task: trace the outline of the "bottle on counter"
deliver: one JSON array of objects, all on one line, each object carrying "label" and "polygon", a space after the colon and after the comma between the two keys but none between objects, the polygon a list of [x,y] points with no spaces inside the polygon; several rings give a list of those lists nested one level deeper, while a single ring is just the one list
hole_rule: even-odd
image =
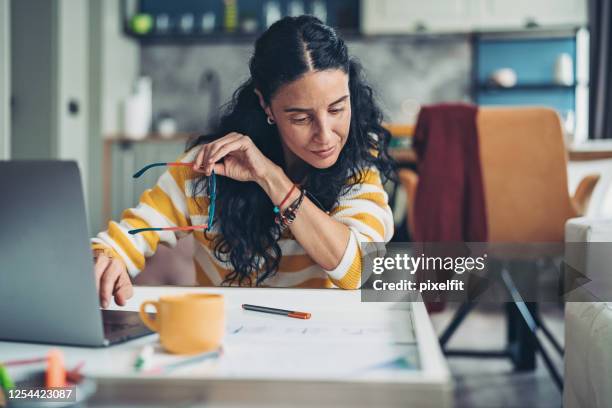
[{"label": "bottle on counter", "polygon": [[124,116],[123,121],[124,127],[123,132],[125,138],[133,140],[141,140],[147,137],[150,130],[152,118],[152,81],[150,77],[142,76],[135,83],[133,93],[125,99],[123,112]]}]

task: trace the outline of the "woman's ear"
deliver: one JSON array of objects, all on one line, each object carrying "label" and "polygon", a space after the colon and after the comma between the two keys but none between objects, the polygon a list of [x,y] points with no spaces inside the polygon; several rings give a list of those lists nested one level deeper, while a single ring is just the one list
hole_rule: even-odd
[{"label": "woman's ear", "polygon": [[263,97],[263,96],[259,90],[255,88],[254,92],[258,97],[260,105],[268,117],[274,119],[273,116],[272,112],[270,108],[266,103]]}]

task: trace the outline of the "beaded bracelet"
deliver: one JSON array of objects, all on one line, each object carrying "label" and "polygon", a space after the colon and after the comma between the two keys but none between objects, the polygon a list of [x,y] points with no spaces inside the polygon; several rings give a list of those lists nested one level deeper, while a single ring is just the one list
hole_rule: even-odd
[{"label": "beaded bracelet", "polygon": [[281,209],[286,201],[287,201],[296,187],[296,186],[294,183],[292,187],[289,191],[278,206],[274,206],[273,210],[275,214],[279,214],[281,213]]},{"label": "beaded bracelet", "polygon": [[283,212],[278,214],[275,218],[275,223],[279,225],[283,228],[287,227],[296,219],[297,212],[301,205],[304,199],[307,190],[300,190],[300,196],[289,205]]}]

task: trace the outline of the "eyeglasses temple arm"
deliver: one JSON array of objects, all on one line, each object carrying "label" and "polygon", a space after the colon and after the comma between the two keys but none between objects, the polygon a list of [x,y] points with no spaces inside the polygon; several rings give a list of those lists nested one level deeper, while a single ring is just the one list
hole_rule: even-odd
[{"label": "eyeglasses temple arm", "polygon": [[133,178],[138,178],[148,170],[151,168],[161,166],[165,166],[168,164],[165,162],[160,162],[156,163],[152,163],[147,165],[138,171],[139,172],[134,173]]},{"label": "eyeglasses temple arm", "polygon": [[149,231],[187,231],[201,229],[207,229],[208,225],[204,224],[205,225],[200,225],[180,227],[165,227],[161,228],[159,227],[154,227],[135,229],[129,230],[128,233],[132,235],[142,232]]},{"label": "eyeglasses temple arm", "polygon": [[145,172],[151,168],[161,166],[177,166],[192,167],[194,163],[188,162],[185,163],[181,162],[159,162],[155,163],[152,163],[144,167],[137,172],[133,175],[133,178],[139,178]]}]

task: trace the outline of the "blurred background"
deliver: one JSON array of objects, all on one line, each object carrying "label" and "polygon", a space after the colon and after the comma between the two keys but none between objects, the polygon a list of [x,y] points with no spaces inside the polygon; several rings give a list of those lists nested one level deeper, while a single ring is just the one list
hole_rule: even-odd
[{"label": "blurred background", "polygon": [[[560,117],[567,156],[568,194],[572,195],[585,175],[595,173],[601,176],[581,214],[596,217],[612,217],[612,144],[612,117],[611,6],[606,0],[175,0],[0,0],[0,159],[70,159],[79,162],[87,205],[89,229],[92,235],[105,228],[109,218],[117,219],[123,209],[134,206],[143,190],[152,186],[159,174],[151,172],[136,181],[130,176],[145,163],[174,160],[183,151],[189,138],[210,131],[220,108],[248,75],[248,62],[256,36],[278,19],[287,15],[313,14],[338,29],[348,44],[350,53],[360,60],[385,114],[385,122],[393,134],[392,153],[404,168],[415,168],[416,158],[410,146],[420,106],[442,102],[470,102],[483,106],[539,105],[554,108]],[[513,373],[510,361],[496,361],[483,365],[479,361],[455,359],[450,362],[456,381],[457,406],[542,406],[560,406],[561,396],[540,363],[538,369],[519,374]],[[455,337],[453,345],[490,347],[503,342],[506,328],[498,310],[484,310],[468,323],[467,335]],[[138,283],[194,284],[189,246],[179,244],[183,256],[172,261],[157,259],[148,267],[165,273],[143,272]],[[388,189],[396,223],[396,242],[410,239],[406,222],[406,192],[402,187],[389,182]],[[563,337],[563,309],[556,305],[542,311],[556,336]],[[439,329],[450,321],[450,311],[432,317]],[[188,271],[182,275],[169,273],[178,270]]]},{"label": "blurred background", "polygon": [[[474,102],[480,105],[543,105],[555,108],[562,119],[568,143],[578,143],[597,136],[589,132],[589,40],[587,0],[438,0],[431,2],[407,0],[105,0],[0,0],[2,59],[0,157],[16,159],[53,158],[76,159],[80,164],[87,201],[90,231],[100,231],[111,217],[117,218],[122,210],[133,205],[142,191],[156,180],[155,173],[135,182],[128,176],[145,162],[173,160],[182,151],[189,137],[209,131],[221,106],[248,75],[247,65],[256,36],[282,16],[310,13],[338,29],[346,39],[351,53],[361,61],[395,136],[394,147],[407,147],[421,104],[454,101]],[[599,190],[592,205],[598,212],[612,211]],[[397,222],[402,222],[402,191],[393,197],[397,202]],[[584,162],[575,171],[583,172]],[[577,184],[572,177],[570,189]]]}]

